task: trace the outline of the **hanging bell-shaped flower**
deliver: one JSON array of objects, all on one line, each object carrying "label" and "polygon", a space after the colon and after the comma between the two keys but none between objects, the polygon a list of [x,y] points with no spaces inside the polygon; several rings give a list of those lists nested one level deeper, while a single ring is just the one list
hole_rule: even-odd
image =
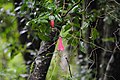
[{"label": "hanging bell-shaped flower", "polygon": [[62,42],[62,37],[59,37],[58,41],[58,45],[57,50],[62,51],[64,51],[64,46]]},{"label": "hanging bell-shaped flower", "polygon": [[51,28],[54,28],[54,23],[55,17],[52,15],[49,16],[50,24]]},{"label": "hanging bell-shaped flower", "polygon": [[51,28],[54,28],[54,20],[50,20],[50,24]]}]

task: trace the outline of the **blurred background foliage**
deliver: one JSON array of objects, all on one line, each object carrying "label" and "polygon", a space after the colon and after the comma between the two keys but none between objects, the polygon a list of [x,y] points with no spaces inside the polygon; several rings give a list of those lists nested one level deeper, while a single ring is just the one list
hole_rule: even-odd
[{"label": "blurred background foliage", "polygon": [[23,58],[21,54],[21,52],[23,49],[20,44],[19,41],[19,34],[17,28],[17,22],[14,10],[14,6],[12,1],[6,0],[0,0],[0,46],[1,44],[0,49],[0,80],[24,80],[24,76],[20,76],[26,72],[26,69]]}]

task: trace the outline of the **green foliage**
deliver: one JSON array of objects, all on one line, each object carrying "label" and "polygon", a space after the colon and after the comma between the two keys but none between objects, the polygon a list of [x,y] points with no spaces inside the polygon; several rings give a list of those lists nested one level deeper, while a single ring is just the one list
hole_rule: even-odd
[{"label": "green foliage", "polygon": [[[20,17],[24,17],[23,20],[27,20],[25,22],[26,26],[22,26],[28,33],[27,37],[31,36],[34,38],[38,38],[42,40],[43,41],[50,41],[50,34],[52,30],[49,23],[49,16],[52,15],[55,17],[55,28],[57,28],[60,32],[60,36],[64,37],[63,38],[63,42],[65,46],[70,45],[74,47],[73,49],[73,53],[72,53],[68,56],[74,55],[78,49],[85,55],[89,55],[87,53],[87,49],[86,45],[88,44],[92,47],[90,48],[94,48],[96,47],[94,43],[94,41],[101,37],[100,30],[99,32],[97,27],[96,27],[99,23],[98,24],[97,19],[102,18],[100,17],[104,18],[103,21],[110,25],[114,21],[119,22],[120,20],[120,16],[119,14],[120,10],[119,6],[115,5],[116,3],[107,2],[104,0],[97,1],[98,9],[94,9],[89,12],[87,10],[84,6],[84,0],[80,1],[81,0],[66,0],[66,4],[62,1],[55,3],[56,0],[39,0],[41,1],[35,0],[23,0],[23,4],[14,9],[13,1],[1,0],[0,1],[0,46],[1,44],[0,51],[0,79],[7,80],[11,79],[14,80],[24,80],[20,75],[20,74],[24,74],[26,72],[24,62],[21,54],[25,51],[26,46],[22,46],[19,41],[19,35],[17,29],[17,23],[16,16],[14,11],[18,11]],[[75,72],[80,76],[73,75],[73,78],[70,77],[68,72],[65,74],[61,71],[59,63],[61,58],[58,58],[60,56],[56,56],[58,57],[56,58],[52,58],[57,60],[52,60],[51,66],[48,73],[47,78],[49,80],[63,79],[64,80],[73,80],[84,79],[89,80],[91,79],[91,75],[89,70],[87,70],[87,71],[75,63],[78,61],[74,61],[70,60],[70,65],[74,67],[76,68],[72,68],[73,69],[77,68],[76,67],[77,65],[80,70],[85,70],[85,73],[79,73],[78,70],[71,70]],[[102,39],[102,42],[115,42],[115,39],[112,37],[106,37]],[[87,32],[89,28],[90,30],[90,36],[86,37],[88,32]],[[87,7],[88,9],[91,5],[91,4]],[[73,56],[71,59],[75,60]],[[79,2],[79,4],[75,5],[75,4]]]},{"label": "green foliage", "polygon": [[19,43],[18,39],[19,35],[17,29],[17,21],[15,16],[14,9],[13,10],[14,6],[13,3],[10,1],[2,0],[0,3],[0,46],[1,44],[0,49],[0,80],[23,80],[25,79],[21,76],[20,75],[25,73],[26,72],[26,68],[22,57],[21,52],[23,49]]},{"label": "green foliage", "polygon": [[92,28],[91,31],[91,38],[93,41],[99,37],[99,34],[96,28]]},{"label": "green foliage", "polygon": [[49,38],[50,30],[51,30],[49,25],[47,24],[49,24],[48,21],[49,13],[44,13],[40,15],[39,16],[39,17],[35,19],[33,19],[27,23],[29,24],[27,25],[31,24],[32,25],[32,29],[35,33],[35,35],[36,35],[42,40],[47,41],[51,40]]}]

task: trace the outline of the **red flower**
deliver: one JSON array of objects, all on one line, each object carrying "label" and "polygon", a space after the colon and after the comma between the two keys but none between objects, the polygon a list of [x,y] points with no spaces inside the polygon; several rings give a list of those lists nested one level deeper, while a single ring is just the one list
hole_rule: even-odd
[{"label": "red flower", "polygon": [[52,15],[49,16],[50,24],[51,28],[54,28],[54,23],[55,17]]},{"label": "red flower", "polygon": [[64,46],[62,42],[62,37],[59,37],[58,42],[58,49],[56,50],[63,51],[64,50]]},{"label": "red flower", "polygon": [[51,28],[54,28],[54,20],[50,20],[50,24]]}]

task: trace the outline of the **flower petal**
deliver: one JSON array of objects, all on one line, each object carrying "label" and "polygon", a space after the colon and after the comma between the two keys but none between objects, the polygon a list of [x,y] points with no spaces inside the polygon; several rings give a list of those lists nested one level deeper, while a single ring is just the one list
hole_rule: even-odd
[{"label": "flower petal", "polygon": [[56,50],[63,51],[64,50],[64,46],[62,42],[62,37],[59,37],[58,42],[58,49]]},{"label": "flower petal", "polygon": [[54,28],[54,20],[50,20],[50,24],[51,28]]}]

